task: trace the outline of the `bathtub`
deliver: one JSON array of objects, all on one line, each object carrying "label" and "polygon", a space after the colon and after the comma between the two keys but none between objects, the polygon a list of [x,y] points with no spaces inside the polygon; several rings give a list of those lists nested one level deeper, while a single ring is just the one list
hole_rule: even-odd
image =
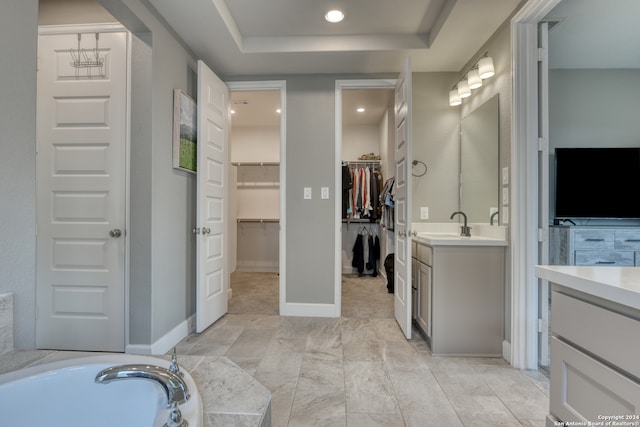
[{"label": "bathtub", "polygon": [[[142,427],[146,426],[161,427],[167,422],[169,410],[165,393],[156,382],[142,379],[130,379],[111,382],[107,384],[98,384],[94,381],[97,373],[107,367],[125,364],[144,364],[168,367],[170,363],[163,359],[144,356],[113,354],[69,359],[34,366],[0,375],[0,424],[8,426],[97,427]],[[190,399],[178,407],[191,427],[203,427],[202,401],[192,377],[183,370],[185,380],[191,395]]]}]

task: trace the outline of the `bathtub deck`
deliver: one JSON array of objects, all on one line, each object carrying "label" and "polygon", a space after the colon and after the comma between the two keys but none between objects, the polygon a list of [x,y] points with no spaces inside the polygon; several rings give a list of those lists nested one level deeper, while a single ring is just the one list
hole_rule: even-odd
[{"label": "bathtub deck", "polygon": [[[271,427],[271,393],[249,374],[225,357],[184,355],[178,355],[178,361],[182,369],[190,373],[197,385],[202,398],[204,414],[204,427],[210,427],[220,425],[230,425],[264,427]],[[95,355],[99,353],[35,350],[37,351],[13,351],[0,355],[0,374],[31,366],[60,360]],[[168,360],[171,356],[151,356]]]}]

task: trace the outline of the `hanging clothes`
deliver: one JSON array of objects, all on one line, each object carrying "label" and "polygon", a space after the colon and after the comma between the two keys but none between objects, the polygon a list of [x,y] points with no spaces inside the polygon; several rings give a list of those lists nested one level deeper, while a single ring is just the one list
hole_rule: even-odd
[{"label": "hanging clothes", "polygon": [[[343,191],[348,191],[348,194],[343,194],[343,218],[352,219],[368,219],[372,222],[376,222],[381,216],[381,206],[379,198],[380,191],[382,190],[382,176],[379,170],[380,164],[373,163],[369,165],[356,163],[343,162]],[[351,188],[347,190],[344,188],[350,177]],[[349,174],[344,169],[344,164],[349,165]],[[346,206],[346,215],[344,206]]]},{"label": "hanging clothes", "polygon": [[355,243],[353,247],[353,252],[352,267],[356,268],[360,277],[364,272],[364,240],[362,234],[358,234]]},{"label": "hanging clothes", "polygon": [[353,187],[352,176],[348,163],[343,163],[342,166],[342,218],[348,218],[351,211],[350,199],[349,197],[350,191]]},{"label": "hanging clothes", "polygon": [[381,225],[389,230],[393,230],[394,226],[394,201],[393,197],[394,191],[395,177],[391,177],[386,181],[382,191],[379,197],[380,202],[382,206],[382,210]]}]

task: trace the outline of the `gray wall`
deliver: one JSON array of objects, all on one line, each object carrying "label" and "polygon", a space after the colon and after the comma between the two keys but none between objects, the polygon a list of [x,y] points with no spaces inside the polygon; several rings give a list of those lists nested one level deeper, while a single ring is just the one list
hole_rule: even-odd
[{"label": "gray wall", "polygon": [[549,71],[549,107],[550,149],[557,147],[640,146],[640,120],[638,120],[638,101],[640,97],[640,69],[557,69]]},{"label": "gray wall", "polygon": [[195,313],[195,241],[191,230],[195,223],[195,175],[172,169],[173,89],[182,89],[195,98],[195,62],[191,53],[165,25],[163,20],[150,11],[141,0],[100,1],[119,21],[123,22],[151,46],[151,50],[141,42],[134,44],[140,54],[134,61],[138,74],[132,78],[138,86],[132,90],[131,191],[131,223],[130,344],[152,344]]},{"label": "gray wall", "polygon": [[38,0],[10,0],[2,4],[3,11],[0,15],[0,53],[5,60],[0,61],[0,137],[1,154],[0,159],[0,293],[14,292],[14,344],[16,348],[32,348],[35,344],[35,181],[36,65]]},{"label": "gray wall", "polygon": [[[320,199],[320,187],[325,186],[333,189],[335,167],[335,76],[296,76],[287,78],[286,173],[286,244],[287,252],[286,259],[287,303],[300,303],[334,304],[334,265],[337,255],[335,251],[335,212],[336,194],[333,190],[329,200]],[[313,199],[303,200],[303,187],[311,187]]]},{"label": "gray wall", "polygon": [[[459,109],[448,106],[449,89],[457,82],[458,73],[412,73],[412,86],[413,159],[424,162],[428,168],[427,173],[420,177],[412,177],[412,208],[413,222],[449,222],[451,213],[458,210],[459,166],[459,139],[460,117]],[[429,219],[425,221],[420,219],[420,207],[429,207]],[[423,171],[417,166],[415,171]]]}]

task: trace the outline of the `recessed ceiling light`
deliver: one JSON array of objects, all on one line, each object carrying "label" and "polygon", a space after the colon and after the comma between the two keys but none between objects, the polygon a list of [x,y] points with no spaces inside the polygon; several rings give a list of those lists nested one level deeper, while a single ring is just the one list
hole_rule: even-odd
[{"label": "recessed ceiling light", "polygon": [[327,12],[325,16],[325,18],[328,22],[335,23],[341,22],[344,18],[344,14],[342,11],[338,10],[332,10],[328,12]]},{"label": "recessed ceiling light", "polygon": [[280,114],[281,113],[281,109],[279,107],[277,110],[276,108],[276,113]]},{"label": "recessed ceiling light", "polygon": [[361,113],[365,112],[365,108],[361,107],[360,107],[355,110],[359,113]]},{"label": "recessed ceiling light", "polygon": [[236,111],[232,109],[231,111],[230,111],[232,115],[236,113]]}]

